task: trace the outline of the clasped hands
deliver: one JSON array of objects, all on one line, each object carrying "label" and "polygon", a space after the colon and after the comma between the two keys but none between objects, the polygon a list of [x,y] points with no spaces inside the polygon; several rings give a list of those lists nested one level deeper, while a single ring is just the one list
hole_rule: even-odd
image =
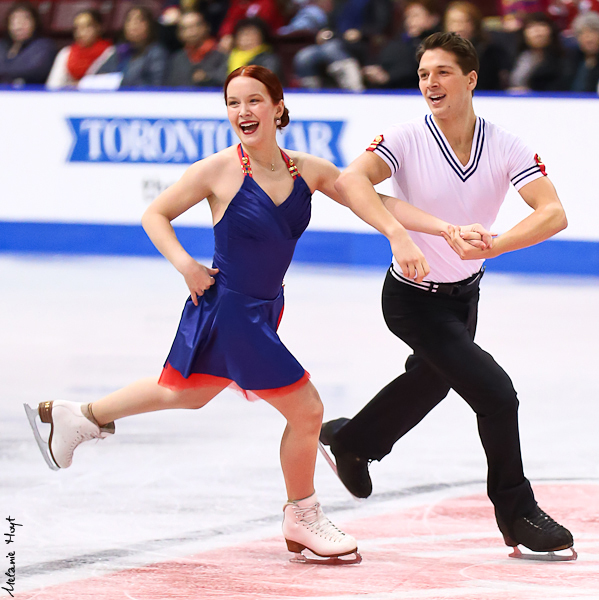
[{"label": "clasped hands", "polygon": [[[449,225],[441,234],[452,249],[459,255],[462,260],[467,260],[488,257],[488,252],[492,247],[494,233],[488,232],[481,224],[473,224],[465,226],[457,226]],[[427,261],[420,250],[409,237],[406,236],[399,240],[393,240],[391,244],[393,253],[405,277],[421,282],[430,271]],[[192,301],[197,307],[199,298],[203,293],[216,282],[214,276],[218,273],[218,269],[206,267],[191,259],[182,272],[190,291]]]},{"label": "clasped hands", "polygon": [[493,238],[496,234],[488,231],[480,224],[477,223],[464,226],[458,226],[448,225],[447,230],[442,232],[442,236],[452,249],[459,255],[462,260],[467,260],[487,258],[489,255],[488,251],[493,247]]},{"label": "clasped hands", "polygon": [[[447,225],[445,230],[440,233],[452,249],[464,260],[487,258],[492,247],[494,234],[486,230],[482,225],[476,223],[471,225],[461,226]],[[430,270],[425,257],[416,244],[405,233],[391,240],[391,249],[404,277],[420,282],[429,274]]]}]

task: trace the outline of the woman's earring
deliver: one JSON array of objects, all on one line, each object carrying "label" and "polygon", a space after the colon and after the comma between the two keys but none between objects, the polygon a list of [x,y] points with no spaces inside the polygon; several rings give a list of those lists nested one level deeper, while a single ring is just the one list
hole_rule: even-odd
[{"label": "woman's earring", "polygon": [[281,118],[277,118],[275,121],[276,126],[279,127],[281,124]]}]

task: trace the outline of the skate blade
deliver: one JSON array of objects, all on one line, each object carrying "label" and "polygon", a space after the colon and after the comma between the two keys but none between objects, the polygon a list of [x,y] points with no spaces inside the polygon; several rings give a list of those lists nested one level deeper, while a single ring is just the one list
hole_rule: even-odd
[{"label": "skate blade", "polygon": [[336,464],[327,451],[325,447],[322,442],[319,441],[318,444],[319,449],[321,453],[335,474],[335,475],[339,476],[338,475]]},{"label": "skate blade", "polygon": [[[550,562],[557,561],[575,561],[579,557],[573,547],[563,551],[555,551],[544,553],[541,552],[537,553],[532,551],[524,553],[517,547],[513,547],[513,552],[509,554],[509,557],[513,558],[529,560],[544,561]],[[558,552],[568,552],[564,554]]]},{"label": "skate blade", "polygon": [[[326,449],[322,442],[318,441],[318,447],[321,453],[335,474],[340,480],[335,462]],[[349,492],[342,481],[343,486],[350,494],[356,501],[361,502],[363,499],[356,496]]]},{"label": "skate blade", "polygon": [[45,461],[50,469],[57,472],[59,468],[54,462],[51,457],[48,444],[41,436],[37,427],[36,418],[39,414],[37,409],[32,409],[28,404],[24,403],[24,406],[28,420],[33,432],[35,440]]},{"label": "skate blade", "polygon": [[297,551],[291,559],[290,557],[290,562],[296,564],[307,564],[329,566],[350,565],[362,563],[362,558],[357,550],[347,555],[331,557],[322,557],[309,552],[307,549],[303,551],[309,554],[304,554],[303,552],[297,553]]}]

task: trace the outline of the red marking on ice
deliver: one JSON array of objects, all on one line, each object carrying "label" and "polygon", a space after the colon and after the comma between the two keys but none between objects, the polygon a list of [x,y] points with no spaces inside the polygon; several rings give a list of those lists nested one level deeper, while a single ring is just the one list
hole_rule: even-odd
[{"label": "red marking on ice", "polygon": [[370,595],[374,598],[413,598],[475,600],[541,600],[599,597],[599,519],[595,511],[599,503],[599,486],[591,484],[534,486],[540,506],[573,531],[580,557],[577,562],[545,563],[511,559],[495,526],[491,504],[483,495],[456,498],[341,524],[360,541],[364,562],[360,565],[335,567],[291,564],[282,537],[202,553],[182,559],[178,559],[16,595],[18,599],[55,600],[105,600],[119,598],[135,600],[197,599],[256,600]]}]

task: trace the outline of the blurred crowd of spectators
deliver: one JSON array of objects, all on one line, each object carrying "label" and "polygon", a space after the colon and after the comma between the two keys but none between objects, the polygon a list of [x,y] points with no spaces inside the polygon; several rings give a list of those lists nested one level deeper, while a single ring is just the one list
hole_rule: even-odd
[{"label": "blurred crowd of spectators", "polygon": [[245,64],[259,64],[274,70],[289,88],[339,88],[358,91],[368,88],[397,89],[418,88],[415,53],[420,42],[433,31],[454,31],[473,42],[481,59],[478,90],[552,91],[597,92],[599,79],[599,0],[498,0],[455,1],[441,5],[438,0],[183,0],[179,2],[155,0],[38,0],[34,2],[0,2],[0,84],[43,84],[52,89],[72,87],[219,87],[230,71]]}]

